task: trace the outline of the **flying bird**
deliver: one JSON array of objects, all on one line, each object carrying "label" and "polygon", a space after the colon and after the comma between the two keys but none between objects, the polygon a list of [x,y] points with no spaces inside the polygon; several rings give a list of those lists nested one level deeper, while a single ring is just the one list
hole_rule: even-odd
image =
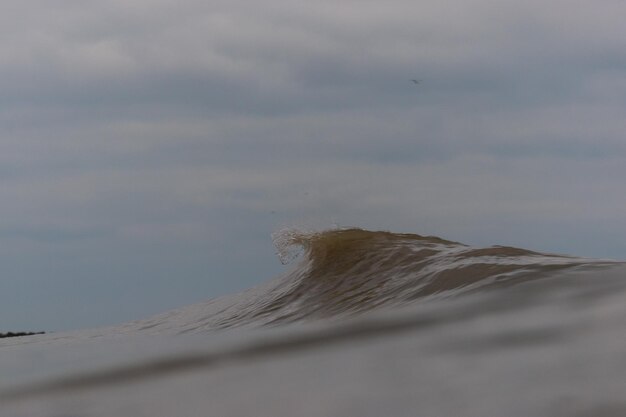
[{"label": "flying bird", "polygon": [[411,81],[415,84],[417,85],[418,84],[423,80],[412,79]]}]

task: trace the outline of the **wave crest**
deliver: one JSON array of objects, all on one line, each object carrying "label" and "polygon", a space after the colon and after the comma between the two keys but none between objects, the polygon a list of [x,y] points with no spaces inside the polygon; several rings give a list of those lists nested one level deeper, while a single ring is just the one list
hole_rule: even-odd
[{"label": "wave crest", "polygon": [[273,239],[282,263],[287,263],[302,254],[301,261],[281,279],[280,283],[254,311],[249,311],[248,319],[262,319],[273,323],[286,322],[362,312],[383,306],[391,306],[412,303],[423,299],[459,296],[468,292],[538,278],[557,271],[597,262],[586,259],[540,253],[522,249],[503,246],[476,248],[436,237],[349,228],[315,232],[292,229],[283,229],[274,234]]},{"label": "wave crest", "polygon": [[458,297],[466,294],[552,276],[563,271],[578,268],[597,268],[615,264],[616,262],[547,254],[505,246],[478,248],[435,237],[351,228],[317,232],[294,229],[282,229],[272,235],[281,262],[287,263],[300,258],[285,274],[268,283],[240,294],[210,301],[204,304],[183,309],[142,323],[143,328],[162,328],[161,324],[169,322],[186,323],[178,329],[185,332],[213,328],[225,328],[246,325],[278,324],[357,314],[380,308],[403,306],[443,298]]}]

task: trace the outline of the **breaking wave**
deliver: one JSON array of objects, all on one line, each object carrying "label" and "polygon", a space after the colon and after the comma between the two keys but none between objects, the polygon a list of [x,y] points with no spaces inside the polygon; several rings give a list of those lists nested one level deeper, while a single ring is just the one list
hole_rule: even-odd
[{"label": "breaking wave", "polygon": [[163,325],[175,323],[178,330],[184,332],[249,325],[275,325],[299,321],[348,316],[378,309],[428,302],[436,299],[458,297],[466,294],[543,278],[565,271],[584,268],[601,268],[616,262],[542,253],[506,246],[478,248],[436,237],[365,230],[352,228],[313,232],[286,229],[273,234],[273,240],[282,263],[297,261],[286,274],[269,283],[242,293],[174,311],[141,322],[142,329],[162,330]]}]

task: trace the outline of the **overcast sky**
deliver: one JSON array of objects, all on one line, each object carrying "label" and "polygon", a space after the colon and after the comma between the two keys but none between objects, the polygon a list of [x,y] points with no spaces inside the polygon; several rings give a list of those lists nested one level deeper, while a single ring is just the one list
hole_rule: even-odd
[{"label": "overcast sky", "polygon": [[271,233],[284,226],[327,228],[336,225],[435,235],[475,245],[503,244],[559,253],[626,259],[626,2],[618,0],[541,0],[371,1],[227,0],[34,0],[4,3],[0,8],[0,331],[59,330],[121,322],[243,289],[271,278],[283,270],[271,242]]}]

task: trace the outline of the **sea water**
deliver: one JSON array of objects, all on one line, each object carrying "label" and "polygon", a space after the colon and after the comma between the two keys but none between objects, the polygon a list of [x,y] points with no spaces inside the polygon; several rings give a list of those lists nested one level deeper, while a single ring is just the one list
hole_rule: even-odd
[{"label": "sea water", "polygon": [[114,327],[0,340],[0,417],[209,416],[570,416],[626,416],[626,263],[549,254],[507,247],[476,248],[434,237],[350,229],[313,233],[282,231],[275,238],[282,259],[288,260],[300,254],[299,261],[284,275],[251,290]]}]

